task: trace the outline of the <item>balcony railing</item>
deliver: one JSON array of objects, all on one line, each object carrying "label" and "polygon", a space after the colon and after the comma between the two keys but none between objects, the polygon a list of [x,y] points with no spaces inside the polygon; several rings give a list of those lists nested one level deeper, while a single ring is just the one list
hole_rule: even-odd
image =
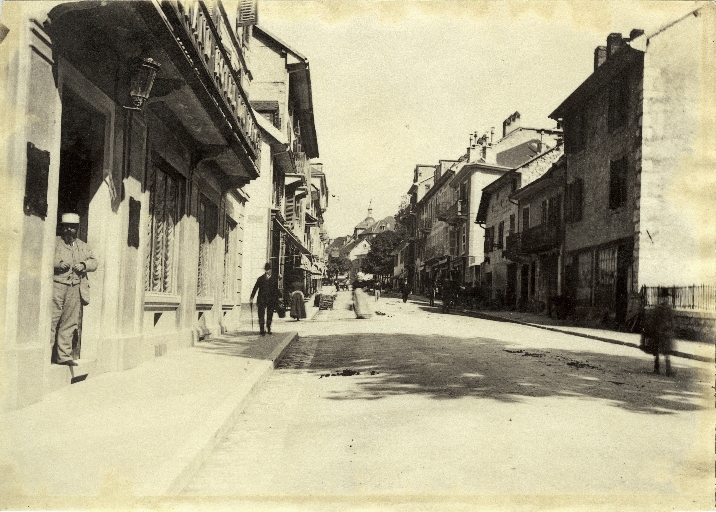
[{"label": "balcony railing", "polygon": [[424,232],[429,233],[433,227],[433,223],[432,219],[419,219],[418,222],[418,230]]},{"label": "balcony railing", "polygon": [[523,231],[520,235],[520,253],[525,254],[532,254],[552,249],[557,247],[561,240],[561,226],[558,224],[542,224]]},{"label": "balcony railing", "polygon": [[458,221],[467,219],[467,202],[463,200],[458,200],[451,206],[446,211],[444,220],[451,224],[456,224]]},{"label": "balcony railing", "polygon": [[436,210],[436,217],[438,221],[446,221],[447,219],[447,213],[449,209],[449,206],[445,204],[438,204]]},{"label": "balcony railing", "polygon": [[521,248],[521,233],[512,233],[507,236],[506,241],[505,251],[510,254],[520,254]]},{"label": "balcony railing", "polygon": [[305,153],[300,151],[298,152],[291,152],[293,159],[294,164],[296,168],[296,172],[305,176],[309,179],[310,177],[310,167],[308,164],[308,160]]},{"label": "balcony railing", "polygon": [[232,122],[239,130],[248,144],[257,156],[260,149],[260,132],[249,106],[248,98],[242,86],[242,78],[247,72],[242,51],[238,42],[229,31],[227,20],[223,19],[224,14],[219,9],[214,17],[204,2],[199,1],[179,0],[171,3],[181,21],[187,37],[202,59],[202,64],[208,74],[212,77],[218,93],[213,96],[224,105],[223,111],[229,114]]}]

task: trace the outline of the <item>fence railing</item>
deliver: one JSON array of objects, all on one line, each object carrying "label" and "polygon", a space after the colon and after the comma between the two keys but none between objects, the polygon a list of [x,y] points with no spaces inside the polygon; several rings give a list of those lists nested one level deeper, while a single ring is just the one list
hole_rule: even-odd
[{"label": "fence railing", "polygon": [[657,305],[660,301],[660,291],[664,289],[668,290],[670,295],[669,301],[674,309],[708,311],[716,311],[716,286],[712,285],[694,285],[680,287],[674,286],[652,287],[642,286],[641,291],[642,302],[646,308]]}]

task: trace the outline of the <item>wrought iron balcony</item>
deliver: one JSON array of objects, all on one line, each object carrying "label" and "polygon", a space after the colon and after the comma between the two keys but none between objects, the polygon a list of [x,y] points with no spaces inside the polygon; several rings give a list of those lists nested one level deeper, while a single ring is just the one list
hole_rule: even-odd
[{"label": "wrought iron balcony", "polygon": [[222,110],[234,128],[239,132],[256,156],[260,149],[260,133],[249,104],[247,95],[242,86],[242,77],[248,73],[241,43],[237,40],[222,9],[214,13],[204,2],[180,0],[166,3],[173,8],[185,31],[182,40],[188,41],[201,58],[201,62],[193,65],[203,66],[207,74],[212,77],[216,88],[214,98],[217,103],[222,104]]},{"label": "wrought iron balcony", "polygon": [[446,210],[444,220],[450,224],[457,224],[459,221],[467,219],[467,202],[463,200],[457,200],[451,207]]},{"label": "wrought iron balcony", "polygon": [[519,252],[522,254],[532,254],[549,250],[558,247],[561,240],[561,224],[542,224],[523,231],[520,235],[520,248]]},{"label": "wrought iron balcony", "polygon": [[433,223],[432,219],[419,219],[418,222],[418,229],[424,233],[428,233],[432,230],[433,224]]}]

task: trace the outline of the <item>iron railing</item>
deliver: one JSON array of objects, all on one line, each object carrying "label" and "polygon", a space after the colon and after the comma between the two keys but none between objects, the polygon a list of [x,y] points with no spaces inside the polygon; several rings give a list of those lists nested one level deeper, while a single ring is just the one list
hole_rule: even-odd
[{"label": "iron railing", "polygon": [[646,307],[652,307],[660,303],[660,290],[667,289],[670,295],[668,299],[673,309],[707,311],[716,311],[716,286],[712,285],[693,285],[691,286],[670,286],[652,287],[642,286],[640,293],[642,300],[642,304]]},{"label": "iron railing", "polygon": [[523,231],[520,233],[521,245],[520,249],[522,253],[527,254],[534,253],[555,248],[559,245],[561,232],[560,224],[542,224]]}]

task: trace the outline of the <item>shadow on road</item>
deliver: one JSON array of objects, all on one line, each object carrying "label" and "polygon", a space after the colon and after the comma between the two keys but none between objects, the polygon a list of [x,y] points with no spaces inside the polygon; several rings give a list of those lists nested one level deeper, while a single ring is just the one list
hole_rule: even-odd
[{"label": "shadow on road", "polygon": [[[676,379],[651,373],[652,362],[641,357],[627,357],[594,352],[579,352],[554,349],[522,349],[498,340],[479,338],[468,339],[443,336],[389,336],[377,334],[351,334],[301,338],[290,347],[276,369],[298,369],[315,373],[317,378],[353,378],[356,385],[329,397],[334,400],[379,399],[393,395],[420,394],[436,399],[481,398],[517,403],[529,397],[578,397],[611,401],[614,406],[641,413],[663,414],[700,409],[709,388],[708,375],[698,368],[678,367]],[[305,358],[305,344],[316,346],[313,358]]]}]

